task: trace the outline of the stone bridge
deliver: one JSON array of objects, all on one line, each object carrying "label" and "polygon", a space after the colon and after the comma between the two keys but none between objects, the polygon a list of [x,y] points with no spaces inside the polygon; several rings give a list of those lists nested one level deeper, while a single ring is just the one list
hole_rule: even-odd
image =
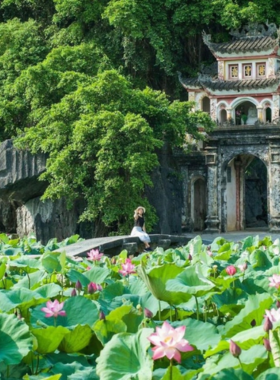
[{"label": "stone bridge", "polygon": [[[61,248],[55,251],[58,252],[66,252],[67,256],[75,256],[86,257],[88,252],[92,249],[99,249],[99,251],[108,255],[113,256],[119,254],[122,250],[126,249],[129,255],[140,253],[144,250],[144,245],[138,237],[134,237],[127,235],[125,236],[120,236],[97,238],[90,239],[84,240]],[[165,250],[171,247],[182,246],[187,244],[190,239],[186,236],[180,235],[151,234],[150,236],[151,240],[150,244],[153,250],[157,247],[161,247]]]}]

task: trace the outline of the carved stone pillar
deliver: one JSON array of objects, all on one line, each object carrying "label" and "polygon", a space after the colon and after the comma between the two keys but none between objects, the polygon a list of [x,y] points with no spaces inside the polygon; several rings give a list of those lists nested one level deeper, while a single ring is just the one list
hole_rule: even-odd
[{"label": "carved stone pillar", "polygon": [[272,116],[272,120],[277,119],[279,116],[279,96],[278,94],[274,94],[273,97],[273,107]]},{"label": "carved stone pillar", "polygon": [[211,98],[210,101],[210,115],[212,120],[216,122],[217,120],[217,99],[213,98]]},{"label": "carved stone pillar", "polygon": [[232,108],[226,108],[227,114],[227,120],[233,119],[232,118]]},{"label": "carved stone pillar", "polygon": [[263,121],[263,107],[260,105],[258,105],[257,108],[257,113],[258,121],[259,119],[262,123]]},{"label": "carved stone pillar", "polygon": [[270,145],[270,154],[269,177],[269,185],[270,213],[270,218],[269,223],[270,231],[276,232],[280,232],[280,140],[279,145],[273,144]]},{"label": "carved stone pillar", "polygon": [[220,223],[218,215],[218,173],[217,160],[217,156],[216,149],[212,151],[208,151],[206,155],[207,174],[207,200],[208,202],[206,224],[207,226],[206,231],[211,232],[219,232],[220,228]]}]

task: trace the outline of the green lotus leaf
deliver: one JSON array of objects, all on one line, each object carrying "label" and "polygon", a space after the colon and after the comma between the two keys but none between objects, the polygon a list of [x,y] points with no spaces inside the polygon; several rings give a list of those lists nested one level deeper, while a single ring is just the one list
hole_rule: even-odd
[{"label": "green lotus leaf", "polygon": [[35,290],[36,294],[40,295],[42,299],[43,298],[45,299],[55,297],[62,291],[62,289],[60,285],[53,283],[49,283],[51,284],[46,284],[39,287]]},{"label": "green lotus leaf", "polygon": [[175,322],[171,325],[174,327],[178,327],[183,325],[186,326],[185,339],[187,339],[190,344],[196,346],[200,350],[206,350],[217,345],[220,341],[221,337],[217,329],[213,324],[196,320],[197,319],[188,318],[179,322]]},{"label": "green lotus leaf", "polygon": [[266,333],[263,328],[263,325],[259,326],[253,327],[252,328],[242,331],[232,337],[231,339],[241,347],[241,348],[246,350],[257,344],[263,344],[263,339],[266,335]]},{"label": "green lotus leaf", "polygon": [[259,269],[265,270],[271,267],[272,265],[272,263],[268,254],[265,252],[258,249],[254,251],[253,251],[250,256],[249,259],[250,263],[254,269],[256,269],[261,270]]},{"label": "green lotus leaf", "polygon": [[26,356],[33,346],[33,339],[28,327],[24,322],[17,319],[14,315],[8,314],[0,314],[0,340],[1,344],[0,357],[0,362],[3,362],[7,365],[12,365],[19,364],[24,356]]},{"label": "green lotus leaf", "polygon": [[0,308],[3,312],[7,312],[21,305],[25,308],[26,306],[30,307],[36,304],[36,299],[38,299],[43,298],[38,294],[28,289],[24,288],[17,288],[19,289],[11,290],[0,290]]},{"label": "green lotus leaf", "polygon": [[257,367],[261,364],[267,360],[267,352],[263,344],[259,345],[255,345],[249,349],[247,350],[242,350],[240,357],[242,363],[243,370],[250,374],[252,374]]},{"label": "green lotus leaf", "polygon": [[225,369],[210,378],[212,380],[253,380],[254,378],[250,375],[241,369],[235,369],[231,368],[229,369]]},{"label": "green lotus leaf", "polygon": [[90,282],[98,283],[99,284],[103,283],[110,273],[110,271],[109,269],[97,266],[93,266],[91,269],[84,273],[84,276],[89,279]]},{"label": "green lotus leaf", "polygon": [[[169,379],[176,380],[185,380],[185,376],[183,376],[180,372],[180,371],[177,367],[173,366],[171,367],[169,366],[165,372],[163,376],[162,378],[161,376],[161,380],[171,380]],[[154,377],[153,378],[154,380]]]},{"label": "green lotus leaf", "polygon": [[182,295],[178,296],[177,291],[167,291],[166,286],[167,281],[174,278],[184,270],[182,267],[178,267],[173,264],[166,264],[162,266],[155,267],[147,271],[145,269],[143,266],[138,266],[137,271],[140,277],[154,296],[156,298],[159,300],[164,301],[172,305],[179,304],[188,300],[191,296],[185,294],[184,301],[182,301]]},{"label": "green lotus leaf", "polygon": [[87,325],[83,325],[85,326],[78,325],[68,334],[64,335],[64,336],[59,346],[59,350],[63,352],[72,353],[79,352],[89,344],[92,335],[92,331],[90,327]]},{"label": "green lotus leaf", "polygon": [[27,275],[27,274],[21,279],[13,286],[13,289],[20,288],[24,288],[31,289],[33,290],[37,288],[42,284],[45,277],[47,277],[47,273],[44,271],[38,270],[36,271],[31,273]]},{"label": "green lotus leaf", "polygon": [[0,279],[1,281],[6,271],[6,265],[3,261],[3,263],[1,263],[0,270]]},{"label": "green lotus leaf", "polygon": [[167,291],[177,292],[177,297],[181,302],[182,303],[186,301],[186,293],[189,297],[194,296],[199,297],[204,295],[208,293],[212,289],[216,286],[201,274],[198,266],[192,266],[187,268],[175,278],[171,280],[167,281],[166,286]]},{"label": "green lotus leaf", "polygon": [[32,329],[32,334],[36,337],[38,345],[36,351],[40,353],[40,354],[44,354],[54,352],[58,347],[66,334],[68,334],[71,332],[69,330],[61,326],[55,327],[51,327],[50,325],[50,327],[38,329]]},{"label": "green lotus leaf", "polygon": [[266,309],[269,309],[273,302],[272,297],[266,293],[262,293],[264,294],[249,295],[248,299],[245,304],[245,307],[241,310],[239,314],[235,316],[232,320],[226,323],[224,327],[223,334],[226,337],[231,337],[242,331],[252,328],[251,324],[252,320],[256,320],[256,325],[260,325],[262,323],[264,314]]},{"label": "green lotus leaf", "polygon": [[274,363],[276,367],[280,367],[280,333],[279,329],[274,329],[276,330],[270,330],[269,333],[269,339],[271,348],[271,352],[273,357]]},{"label": "green lotus leaf", "polygon": [[127,326],[123,319],[124,316],[130,313],[132,306],[130,305],[124,305],[110,312],[110,313],[105,320],[98,320],[93,327],[93,329],[97,337],[103,345],[111,339],[114,334],[127,331]]},{"label": "green lotus leaf", "polygon": [[60,253],[58,252],[45,252],[41,258],[41,260],[40,258],[43,267],[48,273],[59,272],[60,272],[62,268],[60,262]]},{"label": "green lotus leaf", "polygon": [[52,373],[61,373],[62,375],[61,380],[98,380],[99,378],[96,374],[95,367],[89,366],[85,366],[80,363],[76,361],[75,361],[71,363],[56,363],[52,368]]},{"label": "green lotus leaf", "polygon": [[153,333],[153,329],[148,329],[144,328],[135,334],[124,333],[116,334],[105,346],[97,360],[97,365],[96,369],[97,375],[101,376],[102,380],[116,380],[133,378],[135,380],[146,380],[152,378],[152,373],[153,363],[151,358],[147,351],[150,345],[150,343],[147,338]]},{"label": "green lotus leaf", "polygon": [[280,368],[270,368],[261,373],[256,379],[257,380],[275,380],[280,378]]},{"label": "green lotus leaf", "polygon": [[[95,303],[85,297],[79,296],[67,298],[62,309],[66,311],[66,316],[57,316],[57,325],[68,327],[74,327],[79,324],[82,325],[89,324],[87,325],[92,326],[99,318],[99,311]],[[54,326],[54,318],[46,318],[44,312],[40,310],[44,305],[41,304],[32,310],[31,315],[31,319],[33,326],[36,326],[38,320],[49,326]]]},{"label": "green lotus leaf", "polygon": [[67,274],[67,276],[71,282],[75,283],[79,280],[83,287],[86,287],[90,282],[90,280],[83,274],[77,271],[78,270],[71,269]]},{"label": "green lotus leaf", "polygon": [[248,296],[242,289],[236,288],[229,288],[226,290],[221,294],[217,294],[213,295],[212,300],[216,305],[220,312],[224,314],[229,313],[233,316],[234,316],[239,313],[242,308],[244,307],[244,303],[246,300]]},{"label": "green lotus leaf", "polygon": [[46,375],[47,376],[43,375],[25,375],[23,378],[23,380],[58,380],[62,378],[62,374],[57,374],[55,375],[50,376]]}]

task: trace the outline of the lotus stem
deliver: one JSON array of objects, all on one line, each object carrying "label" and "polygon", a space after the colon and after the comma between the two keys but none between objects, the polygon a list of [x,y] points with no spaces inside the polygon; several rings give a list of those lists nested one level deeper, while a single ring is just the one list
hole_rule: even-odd
[{"label": "lotus stem", "polygon": [[172,379],[173,375],[172,377],[173,367],[173,361],[171,358],[170,363],[170,380],[172,380]]},{"label": "lotus stem", "polygon": [[158,301],[159,303],[159,312],[158,310],[159,316],[159,321],[161,321],[161,309],[160,300]]},{"label": "lotus stem", "polygon": [[196,306],[197,316],[197,320],[199,320],[199,309],[198,300],[196,296],[195,295]]},{"label": "lotus stem", "polygon": [[172,323],[172,309],[170,304],[170,320]]},{"label": "lotus stem", "polygon": [[238,360],[240,364],[242,371],[243,369],[242,363],[239,356],[238,359]]}]

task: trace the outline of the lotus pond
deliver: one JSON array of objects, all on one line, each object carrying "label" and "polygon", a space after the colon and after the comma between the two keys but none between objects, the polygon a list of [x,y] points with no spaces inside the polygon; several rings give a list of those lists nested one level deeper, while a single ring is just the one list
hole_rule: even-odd
[{"label": "lotus pond", "polygon": [[68,258],[66,254],[54,251],[61,246],[76,242],[78,237],[74,236],[59,244],[54,239],[44,247],[32,237],[21,240],[10,240],[8,236],[1,234],[0,239],[0,365],[1,379],[49,379],[116,380],[120,379],[159,380],[199,380],[214,379],[259,380],[280,378],[280,264],[280,243],[278,239],[273,242],[270,238],[248,237],[237,244],[219,237],[206,247],[198,235],[184,247],[165,250],[159,249],[128,259],[126,250],[111,258],[95,250],[89,251],[87,258]]}]

